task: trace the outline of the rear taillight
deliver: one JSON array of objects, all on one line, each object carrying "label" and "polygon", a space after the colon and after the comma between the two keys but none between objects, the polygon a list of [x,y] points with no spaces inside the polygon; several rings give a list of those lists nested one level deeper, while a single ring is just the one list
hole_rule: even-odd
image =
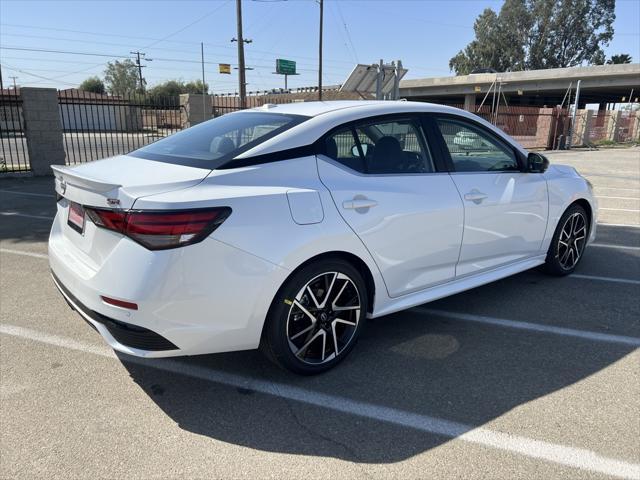
[{"label": "rear taillight", "polygon": [[123,211],[100,209],[85,207],[86,212],[89,217],[97,226],[117,232],[127,236],[150,250],[157,250],[173,248],[193,244],[201,241],[216,229],[231,214],[231,207],[219,207],[207,209],[172,211]]}]

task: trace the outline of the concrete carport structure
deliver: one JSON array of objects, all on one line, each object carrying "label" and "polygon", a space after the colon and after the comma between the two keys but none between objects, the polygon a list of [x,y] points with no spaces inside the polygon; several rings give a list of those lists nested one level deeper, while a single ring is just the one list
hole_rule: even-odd
[{"label": "concrete carport structure", "polygon": [[[607,65],[497,73],[487,73],[448,77],[443,77],[403,80],[400,84],[400,97],[413,101],[428,101],[436,103],[461,106],[468,110],[475,110],[496,80],[502,83],[501,89],[510,105],[549,107],[560,105],[569,87],[574,91],[578,80],[581,80],[580,101],[579,108],[584,108],[586,104],[600,104],[600,108],[604,109],[607,103],[623,103],[628,101],[633,90],[633,102],[640,96],[640,64]],[[491,94],[487,100],[491,103]]]}]

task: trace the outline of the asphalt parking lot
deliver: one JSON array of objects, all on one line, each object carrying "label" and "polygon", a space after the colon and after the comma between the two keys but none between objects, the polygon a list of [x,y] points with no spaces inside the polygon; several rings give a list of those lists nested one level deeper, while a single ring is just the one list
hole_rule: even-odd
[{"label": "asphalt parking lot", "polygon": [[552,478],[640,478],[640,161],[640,148],[550,153],[551,162],[572,164],[593,182],[601,209],[596,244],[590,247],[574,276],[555,278],[531,271],[418,308],[370,321],[356,349],[337,369],[316,377],[302,378],[277,369],[256,351],[149,361],[113,354],[95,331],[71,311],[49,278],[46,242],[55,202],[51,179],[1,179],[0,186],[0,478],[9,478],[443,478],[547,479]]}]

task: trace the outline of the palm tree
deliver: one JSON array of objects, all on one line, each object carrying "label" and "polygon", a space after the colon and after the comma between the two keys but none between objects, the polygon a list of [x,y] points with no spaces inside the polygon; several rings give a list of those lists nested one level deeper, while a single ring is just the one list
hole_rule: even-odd
[{"label": "palm tree", "polygon": [[632,57],[628,54],[618,54],[616,55],[612,55],[610,59],[605,63],[609,64],[628,64],[632,62]]}]

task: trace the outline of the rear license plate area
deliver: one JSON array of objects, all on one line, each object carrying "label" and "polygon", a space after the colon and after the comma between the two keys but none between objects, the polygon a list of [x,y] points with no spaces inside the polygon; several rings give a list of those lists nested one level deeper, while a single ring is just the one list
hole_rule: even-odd
[{"label": "rear license plate area", "polygon": [[82,205],[74,202],[70,202],[69,205],[68,215],[68,219],[67,223],[69,227],[81,234],[83,234],[85,223],[85,211]]}]

